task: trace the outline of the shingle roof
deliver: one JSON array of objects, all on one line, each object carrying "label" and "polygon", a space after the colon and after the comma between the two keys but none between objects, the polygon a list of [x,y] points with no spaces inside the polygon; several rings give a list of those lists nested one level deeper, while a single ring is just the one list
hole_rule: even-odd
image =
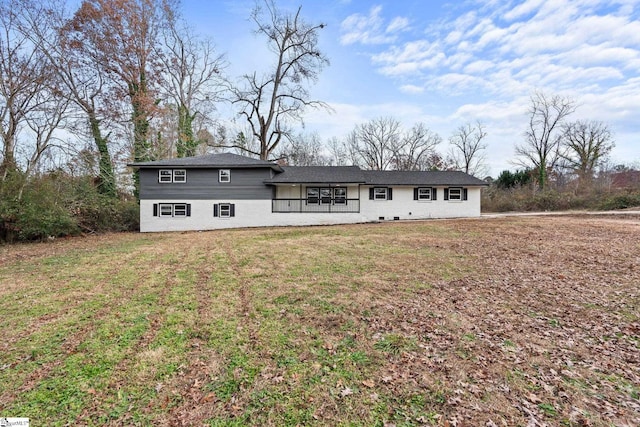
[{"label": "shingle roof", "polygon": [[130,163],[129,166],[141,168],[173,167],[194,168],[232,168],[236,167],[247,168],[268,167],[279,173],[269,180],[265,180],[265,184],[348,184],[392,185],[459,186],[487,186],[484,181],[459,171],[381,171],[363,170],[356,166],[285,166],[281,167],[275,163],[230,153],[219,153],[199,156],[143,162]]},{"label": "shingle roof", "polygon": [[368,170],[363,172],[367,184],[378,185],[415,185],[472,186],[487,186],[486,182],[460,171],[372,171]]},{"label": "shingle roof", "polygon": [[280,166],[275,163],[248,157],[231,153],[220,153],[218,154],[211,154],[199,156],[159,160],[155,161],[130,163],[128,166],[141,168],[164,167],[206,168],[207,167],[247,167],[251,168],[260,167],[268,167],[281,172]]},{"label": "shingle roof", "polygon": [[270,180],[264,182],[268,184],[288,184],[293,183],[304,184],[337,184],[354,183],[376,185],[401,185],[450,186],[487,186],[484,181],[459,171],[379,171],[363,170],[356,166],[306,166],[302,167],[285,166],[282,173],[278,174]]},{"label": "shingle roof", "polygon": [[287,183],[306,183],[310,184],[325,183],[365,183],[363,172],[359,167],[355,166],[284,166],[282,173],[278,174],[271,179],[265,182],[270,184]]}]

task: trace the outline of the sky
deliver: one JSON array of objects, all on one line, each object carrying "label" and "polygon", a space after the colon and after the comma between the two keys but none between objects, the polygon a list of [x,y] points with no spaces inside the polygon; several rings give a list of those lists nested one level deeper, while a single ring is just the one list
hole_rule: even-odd
[{"label": "sky", "polygon": [[[345,137],[356,125],[376,118],[391,116],[409,128],[420,121],[443,138],[443,142],[437,150],[444,154],[449,150],[447,140],[460,125],[482,121],[487,132],[485,157],[490,174],[495,177],[503,170],[519,168],[514,146],[524,141],[531,96],[535,91],[568,97],[576,101],[578,107],[571,120],[597,120],[606,123],[613,132],[616,145],[611,155],[612,164],[640,164],[640,0],[460,0],[389,0],[373,1],[351,0],[276,0],[279,9],[295,11],[301,5],[301,15],[310,23],[327,25],[320,32],[319,47],[331,61],[311,88],[311,98],[329,103],[333,112],[310,110],[305,114],[305,131],[318,133],[323,140]],[[226,54],[229,65],[226,71],[231,77],[254,71],[264,71],[274,62],[264,40],[255,35],[249,16],[254,0],[182,0],[183,14],[197,32],[213,38],[219,52]]]}]

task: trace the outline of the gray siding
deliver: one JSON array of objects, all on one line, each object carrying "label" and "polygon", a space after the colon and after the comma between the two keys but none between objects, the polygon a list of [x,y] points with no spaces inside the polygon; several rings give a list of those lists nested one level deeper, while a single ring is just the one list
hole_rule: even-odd
[{"label": "gray siding", "polygon": [[273,199],[273,188],[263,183],[271,177],[271,169],[267,168],[237,169],[231,169],[231,180],[227,183],[218,183],[218,169],[187,169],[187,183],[158,183],[158,171],[166,168],[142,168],[140,172],[140,199],[191,200],[250,200]]}]

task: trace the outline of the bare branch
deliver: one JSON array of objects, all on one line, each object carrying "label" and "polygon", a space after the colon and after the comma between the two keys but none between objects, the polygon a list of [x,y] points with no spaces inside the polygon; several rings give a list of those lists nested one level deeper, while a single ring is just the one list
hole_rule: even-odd
[{"label": "bare branch", "polygon": [[479,120],[473,125],[469,123],[459,126],[449,139],[449,142],[452,147],[452,152],[451,154],[457,168],[467,173],[478,177],[478,175],[485,172],[484,161],[484,156],[482,151],[488,147],[483,141],[487,134],[484,126]]},{"label": "bare branch", "polygon": [[301,18],[301,7],[293,14],[285,14],[278,10],[272,0],[264,0],[264,7],[257,5],[252,12],[251,19],[256,23],[256,33],[266,38],[268,48],[277,57],[272,71],[259,78],[256,73],[243,76],[243,87],[231,87],[232,102],[240,107],[240,114],[245,117],[250,124],[255,136],[260,141],[260,158],[267,159],[283,140],[292,140],[292,124],[302,122],[303,113],[308,107],[328,109],[328,105],[320,101],[310,100],[308,91],[305,85],[317,81],[320,72],[330,61],[318,50],[318,31],[324,28],[324,24],[310,25]]},{"label": "bare branch", "polygon": [[538,184],[541,190],[545,188],[547,179],[547,169],[553,169],[556,165],[559,155],[559,147],[562,136],[562,126],[565,122],[567,117],[575,111],[576,105],[574,101],[568,98],[557,95],[549,96],[537,90],[531,97],[531,103],[529,111],[530,116],[528,128],[525,134],[525,142],[516,146],[516,154],[521,157],[523,166],[532,166],[537,169],[538,177]]}]

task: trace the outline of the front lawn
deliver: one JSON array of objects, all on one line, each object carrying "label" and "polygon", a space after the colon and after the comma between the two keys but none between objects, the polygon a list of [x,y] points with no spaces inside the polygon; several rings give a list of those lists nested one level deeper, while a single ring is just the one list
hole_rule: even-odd
[{"label": "front lawn", "polygon": [[477,426],[554,425],[577,426],[640,425],[640,221],[636,218],[535,217],[411,222],[304,228],[274,228],[162,234],[114,234],[0,248],[0,417],[29,417],[32,425],[128,425],[295,426],[299,425],[404,426],[424,425]]}]

